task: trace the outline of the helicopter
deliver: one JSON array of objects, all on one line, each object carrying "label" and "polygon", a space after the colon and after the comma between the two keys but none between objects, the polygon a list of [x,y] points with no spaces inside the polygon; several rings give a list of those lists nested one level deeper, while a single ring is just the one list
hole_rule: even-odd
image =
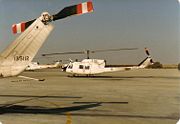
[{"label": "helicopter", "polygon": [[13,34],[21,33],[14,42],[11,43],[0,55],[0,77],[5,77],[16,76],[23,72],[31,62],[40,48],[54,28],[51,22],[62,19],[74,15],[81,15],[87,13],[93,12],[93,6],[92,1],[88,1],[88,2],[81,3],[79,4],[66,7],[59,12],[53,15],[51,15],[47,12],[43,12],[40,17],[37,18],[26,22],[22,22],[17,24],[13,24],[12,26],[12,30]]},{"label": "helicopter", "polygon": [[28,71],[32,71],[44,69],[56,68],[60,66],[60,62],[58,61],[53,64],[39,64],[39,62],[31,62],[27,67],[25,70]]},{"label": "helicopter", "polygon": [[87,58],[82,60],[81,62],[73,62],[72,60],[67,64],[64,65],[64,67],[62,67],[62,71],[72,74],[73,77],[81,75],[90,76],[94,76],[94,75],[103,73],[108,72],[124,71],[131,70],[140,69],[145,68],[154,63],[151,57],[148,49],[146,48],[145,47],[145,52],[147,55],[147,56],[141,63],[136,66],[120,67],[106,67],[106,61],[101,59],[90,59],[89,54],[92,53],[101,52],[112,51],[129,50],[134,50],[138,48],[122,48],[120,49],[116,49],[98,50],[92,51],[88,50],[79,52],[69,52],[57,53],[41,54],[44,56],[54,55],[63,54],[87,54]]}]

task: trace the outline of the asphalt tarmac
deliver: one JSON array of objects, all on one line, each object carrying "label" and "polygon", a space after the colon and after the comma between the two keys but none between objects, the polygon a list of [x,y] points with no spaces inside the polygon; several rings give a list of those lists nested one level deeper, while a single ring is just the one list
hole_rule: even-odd
[{"label": "asphalt tarmac", "polygon": [[49,69],[32,72],[25,72],[21,75],[41,79],[45,79],[45,81],[37,81],[14,77],[0,79],[0,121],[4,124],[175,124],[180,117],[180,72],[175,69],[148,69],[129,71],[110,73],[103,74],[93,77],[68,77],[68,74],[62,72],[58,69]]}]

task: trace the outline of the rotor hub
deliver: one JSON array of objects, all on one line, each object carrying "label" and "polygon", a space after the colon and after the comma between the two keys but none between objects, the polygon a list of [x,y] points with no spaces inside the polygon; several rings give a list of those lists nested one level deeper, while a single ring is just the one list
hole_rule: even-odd
[{"label": "rotor hub", "polygon": [[43,19],[41,19],[44,24],[46,25],[50,22],[52,21],[52,17],[48,12],[44,12],[41,14],[41,18]]}]

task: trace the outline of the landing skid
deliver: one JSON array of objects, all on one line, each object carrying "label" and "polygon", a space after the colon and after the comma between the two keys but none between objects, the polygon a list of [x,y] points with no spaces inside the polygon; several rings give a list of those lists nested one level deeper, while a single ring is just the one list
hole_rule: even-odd
[{"label": "landing skid", "polygon": [[72,77],[70,78],[77,77],[81,78],[85,77],[92,78],[96,76],[93,74],[82,75],[76,74],[71,74],[73,75],[68,75],[68,77]]}]

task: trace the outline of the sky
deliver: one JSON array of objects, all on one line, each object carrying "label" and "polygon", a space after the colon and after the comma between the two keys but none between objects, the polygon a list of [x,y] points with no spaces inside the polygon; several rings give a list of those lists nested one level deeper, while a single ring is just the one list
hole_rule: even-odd
[{"label": "sky", "polygon": [[[176,0],[93,0],[94,8],[94,13],[86,14],[79,16],[73,16],[59,21],[53,22],[55,28],[39,51],[34,61],[46,62],[58,60],[77,59],[82,60],[86,55],[77,55],[55,56],[51,58],[42,58],[40,54],[45,53],[58,52],[81,51],[88,49],[93,50],[119,48],[138,48],[138,50],[132,51],[107,52],[101,53],[91,54],[91,58],[106,59],[108,64],[137,64],[146,57],[144,51],[144,47],[148,47],[154,60],[166,64],[175,64],[180,63],[179,47],[180,38],[179,36],[180,6]],[[2,51],[14,40],[19,36],[17,35],[13,35],[11,29],[12,24],[30,20],[39,17],[42,12],[46,11],[51,14],[55,14],[65,7],[87,1],[85,0],[0,0],[0,51]]]}]

